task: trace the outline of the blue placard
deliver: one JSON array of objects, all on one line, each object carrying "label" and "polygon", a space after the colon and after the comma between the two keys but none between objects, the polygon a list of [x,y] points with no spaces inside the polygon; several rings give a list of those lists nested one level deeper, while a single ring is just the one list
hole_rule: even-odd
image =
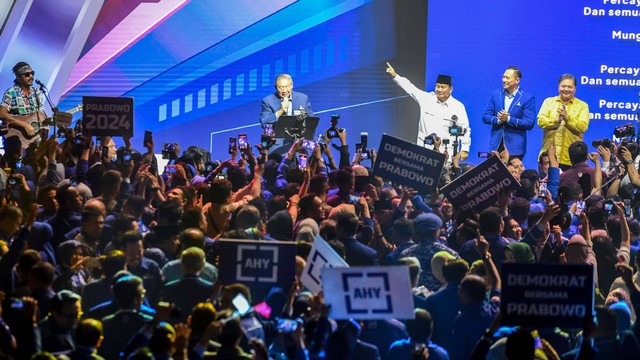
[{"label": "blue placard", "polygon": [[435,151],[427,149],[407,141],[385,134],[382,137],[375,163],[372,171],[375,176],[379,176],[385,180],[408,186],[417,190],[422,193],[429,193],[433,187],[437,186],[441,175],[445,159],[445,155]]},{"label": "blue placard", "polygon": [[220,273],[219,279],[224,284],[241,283],[251,286],[280,286],[286,288],[290,287],[294,279],[295,273],[296,244],[292,242],[239,240],[229,239],[218,239],[220,250],[220,259],[219,263]]},{"label": "blue placard", "polygon": [[521,186],[497,156],[493,156],[459,177],[440,190],[458,211],[464,211],[473,209],[479,212],[495,203],[501,190],[507,188],[517,189]]},{"label": "blue placard", "polygon": [[584,317],[593,312],[594,298],[593,266],[587,265],[549,264],[519,264],[503,263],[502,268],[502,285],[501,302],[502,324],[511,326],[544,327],[582,328],[584,323]]}]

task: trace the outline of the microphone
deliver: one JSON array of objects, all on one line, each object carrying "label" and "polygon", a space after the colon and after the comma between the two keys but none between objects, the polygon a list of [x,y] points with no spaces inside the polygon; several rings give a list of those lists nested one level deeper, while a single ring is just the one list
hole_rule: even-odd
[{"label": "microphone", "polygon": [[35,82],[37,84],[42,88],[46,88],[46,86],[38,79],[36,79]]}]

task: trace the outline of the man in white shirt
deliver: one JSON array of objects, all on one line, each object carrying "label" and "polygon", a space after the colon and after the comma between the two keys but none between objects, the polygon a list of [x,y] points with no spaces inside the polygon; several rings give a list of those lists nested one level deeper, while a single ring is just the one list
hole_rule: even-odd
[{"label": "man in white shirt", "polygon": [[460,137],[461,149],[461,160],[467,160],[471,140],[470,135],[471,131],[466,110],[463,104],[451,95],[453,89],[451,76],[443,75],[439,75],[436,81],[435,92],[427,92],[419,89],[415,86],[407,79],[397,74],[393,67],[388,62],[386,71],[400,87],[412,97],[419,104],[420,110],[420,117],[418,131],[417,144],[423,144],[426,137],[430,134],[434,133],[441,139],[450,139],[450,144],[453,144],[453,136],[450,135],[449,130],[455,119],[455,124],[467,132]]}]

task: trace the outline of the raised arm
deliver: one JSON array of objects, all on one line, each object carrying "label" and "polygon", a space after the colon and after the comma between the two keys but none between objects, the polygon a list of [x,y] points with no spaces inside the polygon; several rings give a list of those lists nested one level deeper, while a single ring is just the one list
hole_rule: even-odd
[{"label": "raised arm", "polygon": [[476,238],[474,244],[474,246],[479,255],[481,256],[491,289],[501,289],[501,282],[500,275],[491,257],[489,250],[489,244],[485,238],[481,235],[479,230],[476,230]]}]

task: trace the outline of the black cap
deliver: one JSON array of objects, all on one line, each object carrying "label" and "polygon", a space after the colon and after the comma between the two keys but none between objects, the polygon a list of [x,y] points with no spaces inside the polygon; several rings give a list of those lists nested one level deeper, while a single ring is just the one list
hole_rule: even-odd
[{"label": "black cap", "polygon": [[452,78],[451,76],[439,74],[437,78],[436,83],[441,84],[443,84],[451,86],[452,84]]}]

